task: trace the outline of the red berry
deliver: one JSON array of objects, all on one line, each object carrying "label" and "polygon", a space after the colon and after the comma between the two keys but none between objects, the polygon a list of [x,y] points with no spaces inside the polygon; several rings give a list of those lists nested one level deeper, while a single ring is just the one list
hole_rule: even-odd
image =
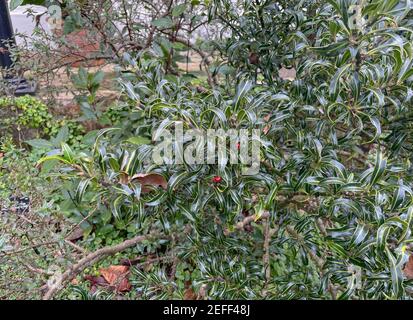
[{"label": "red berry", "polygon": [[218,176],[216,176],[211,180],[215,183],[220,183],[222,181],[222,177]]}]

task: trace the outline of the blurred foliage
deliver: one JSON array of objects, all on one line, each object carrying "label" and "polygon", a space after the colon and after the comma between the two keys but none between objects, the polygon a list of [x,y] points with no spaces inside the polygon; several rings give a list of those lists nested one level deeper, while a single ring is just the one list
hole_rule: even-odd
[{"label": "blurred foliage", "polygon": [[[85,129],[83,125],[75,120],[65,119],[56,119],[49,110],[48,106],[38,99],[31,96],[23,96],[15,98],[5,97],[0,99],[0,113],[3,117],[0,121],[0,129],[5,139],[9,135],[13,136],[18,143],[26,142],[32,146],[45,148],[53,146],[52,144],[41,138],[58,136],[57,144],[60,145],[60,142],[69,142],[73,145],[78,145],[81,141],[85,133]],[[33,132],[26,133],[32,129],[37,129]]]},{"label": "blurred foliage", "polygon": [[44,133],[48,133],[52,125],[51,123],[53,116],[50,114],[46,105],[36,98],[29,96],[21,96],[23,97],[14,98],[4,97],[0,99],[0,111],[2,114],[2,127],[11,127],[17,125],[19,126],[37,129],[42,127]]}]

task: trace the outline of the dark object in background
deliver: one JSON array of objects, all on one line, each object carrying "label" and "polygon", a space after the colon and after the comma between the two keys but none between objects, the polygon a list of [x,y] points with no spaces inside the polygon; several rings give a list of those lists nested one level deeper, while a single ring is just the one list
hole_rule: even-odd
[{"label": "dark object in background", "polygon": [[8,7],[7,0],[0,0],[0,64],[3,69],[5,69],[4,76],[4,80],[9,88],[10,87],[16,96],[23,95],[34,95],[36,91],[36,84],[14,74],[13,75],[12,68],[13,62],[9,52],[8,47],[16,45],[10,16]]},{"label": "dark object in background", "polygon": [[259,55],[257,53],[253,52],[251,52],[249,56],[249,63],[255,65],[259,65]]},{"label": "dark object in background", "polygon": [[24,197],[12,196],[8,199],[12,202],[12,206],[11,208],[14,212],[18,214],[22,214],[28,212],[30,207],[30,201],[29,197]]},{"label": "dark object in background", "polygon": [[5,69],[9,69],[12,65],[12,60],[9,53],[7,49],[7,43],[10,42],[14,43],[15,41],[13,34],[13,32],[11,20],[7,5],[7,0],[0,0],[0,42],[1,40],[0,47],[0,62],[1,66]]}]

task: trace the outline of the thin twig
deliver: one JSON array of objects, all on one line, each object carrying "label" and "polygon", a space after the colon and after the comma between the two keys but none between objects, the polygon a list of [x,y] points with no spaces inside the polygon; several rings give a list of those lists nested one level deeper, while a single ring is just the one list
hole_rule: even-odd
[{"label": "thin twig", "polygon": [[1,257],[13,255],[21,253],[31,249],[34,249],[40,247],[58,243],[61,240],[52,240],[54,241],[42,242],[44,243],[34,244],[29,246],[15,251],[7,252],[3,252],[0,256]]},{"label": "thin twig", "polygon": [[78,251],[84,254],[88,253],[87,252],[87,250],[86,250],[80,246],[66,239],[65,238],[64,242]]},{"label": "thin twig", "polygon": [[[241,221],[239,222],[235,225],[235,230],[243,230],[245,226],[256,220],[258,218],[254,215],[250,215],[252,216],[248,216]],[[260,218],[261,219],[265,219],[269,217],[270,215],[271,214],[267,211],[264,211],[266,212],[263,212]],[[233,232],[229,229],[225,229],[224,234],[226,235],[228,235]]]}]

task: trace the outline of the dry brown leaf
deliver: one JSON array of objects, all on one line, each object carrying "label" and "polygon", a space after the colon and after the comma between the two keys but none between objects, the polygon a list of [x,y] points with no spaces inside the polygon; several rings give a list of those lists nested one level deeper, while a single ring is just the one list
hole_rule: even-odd
[{"label": "dry brown leaf", "polygon": [[104,269],[100,269],[100,273],[105,280],[111,285],[115,284],[119,277],[123,276],[129,272],[129,267],[127,266],[111,266],[108,268]]},{"label": "dry brown leaf", "polygon": [[111,285],[113,285],[119,277],[123,275],[129,271],[129,267],[120,265],[118,266],[109,266],[111,267],[101,269],[100,272],[104,279]]},{"label": "dry brown leaf", "polygon": [[122,184],[127,184],[129,181],[129,176],[127,174],[123,173],[121,173],[119,177],[119,182]]},{"label": "dry brown leaf", "polygon": [[119,292],[128,292],[130,291],[132,287],[128,279],[127,278],[123,278],[119,283],[116,288],[116,291]]},{"label": "dry brown leaf", "polygon": [[163,189],[167,189],[167,182],[165,178],[162,175],[154,173],[150,173],[152,174],[137,174],[135,175],[130,179],[131,181],[136,180],[140,183],[142,184],[142,193],[147,193],[153,190],[149,187],[162,187]]},{"label": "dry brown leaf", "polygon": [[101,269],[100,272],[103,278],[107,281],[110,286],[115,286],[117,292],[122,292],[129,291],[131,288],[131,284],[130,284],[128,279],[129,271],[129,267],[120,265],[121,266],[111,266],[107,268]]},{"label": "dry brown leaf", "polygon": [[250,52],[249,59],[249,63],[254,65],[258,65],[260,61],[259,55],[257,53],[253,52],[251,54]]},{"label": "dry brown leaf", "polygon": [[197,300],[197,295],[192,288],[187,288],[186,290],[185,288],[183,300]]},{"label": "dry brown leaf", "polygon": [[[271,127],[270,123],[269,125],[268,123],[263,129],[263,133],[266,134],[268,133]],[[263,119],[266,123],[267,122],[270,120],[271,116],[271,114],[266,115]]]},{"label": "dry brown leaf", "polygon": [[192,282],[189,280],[188,280],[184,282],[185,288],[183,299],[184,300],[197,300],[197,295],[193,289],[192,286]]},{"label": "dry brown leaf", "polygon": [[405,266],[403,271],[405,275],[408,279],[413,279],[413,255],[410,255],[409,259]]}]

